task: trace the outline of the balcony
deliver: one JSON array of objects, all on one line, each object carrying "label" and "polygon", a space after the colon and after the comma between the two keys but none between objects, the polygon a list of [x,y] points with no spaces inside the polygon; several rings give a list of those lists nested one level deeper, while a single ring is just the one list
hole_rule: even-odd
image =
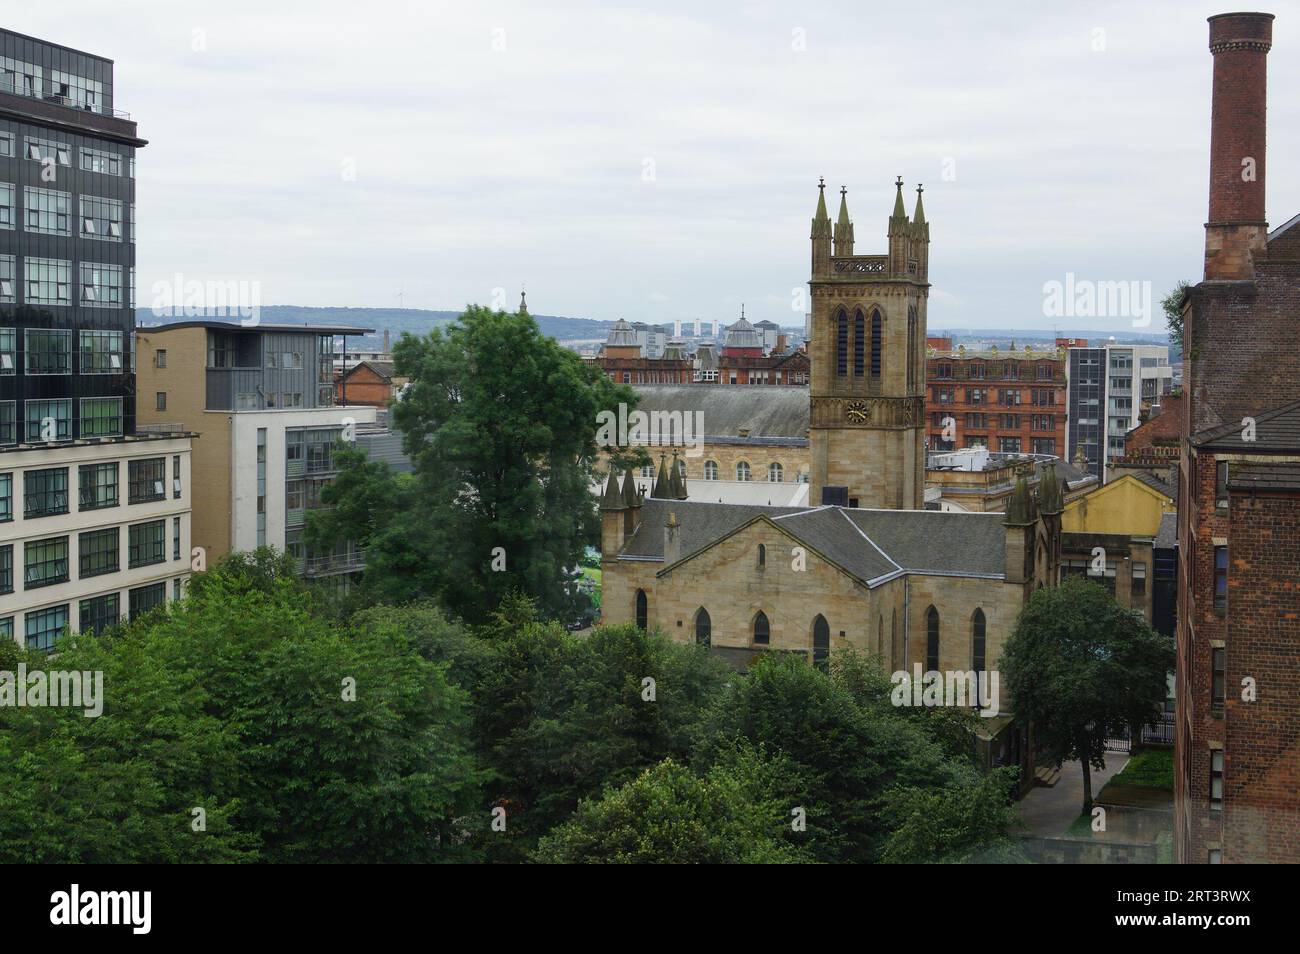
[{"label": "balcony", "polygon": [[0,85],[0,111],[7,111],[25,118],[52,123],[135,141],[138,146],[144,143],[137,138],[137,126],[126,111],[114,109],[91,108],[56,94],[38,94],[7,85]]},{"label": "balcony", "polygon": [[297,561],[299,572],[308,577],[326,576],[357,572],[364,569],[364,550],[360,548],[350,547],[345,551],[329,554],[301,558]]}]

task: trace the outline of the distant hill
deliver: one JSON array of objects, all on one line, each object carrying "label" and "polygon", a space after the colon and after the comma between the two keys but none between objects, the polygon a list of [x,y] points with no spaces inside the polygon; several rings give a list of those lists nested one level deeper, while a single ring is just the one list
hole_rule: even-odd
[{"label": "distant hill", "polygon": [[[422,335],[457,318],[461,312],[418,309],[337,307],[314,307],[283,305],[266,305],[260,307],[260,320],[269,324],[323,324],[346,325],[375,329],[374,339],[380,341],[384,330],[388,330],[393,340],[408,332],[414,335]],[[562,340],[605,338],[614,322],[608,320],[573,318],[561,316],[533,315],[543,334]],[[172,319],[158,319],[150,309],[136,309],[137,324],[154,324]],[[223,317],[221,313],[212,312],[211,317]]]}]

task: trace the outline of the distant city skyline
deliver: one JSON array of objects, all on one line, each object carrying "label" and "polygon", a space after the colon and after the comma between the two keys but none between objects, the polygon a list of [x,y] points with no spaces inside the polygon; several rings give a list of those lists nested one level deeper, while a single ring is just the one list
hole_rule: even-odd
[{"label": "distant city skyline", "polygon": [[[115,105],[132,113],[149,145],[139,152],[137,304],[149,307],[154,283],[185,279],[250,283],[266,304],[459,309],[469,302],[514,308],[524,286],[535,313],[648,322],[735,320],[743,300],[748,318],[801,326],[818,176],[825,176],[833,218],[845,184],[860,255],[882,252],[898,174],[910,213],[921,181],[932,238],[930,328],[1068,329],[1075,334],[1160,333],[1159,301],[1178,281],[1200,277],[1207,210],[1210,64],[1205,17],[1223,10],[1212,2],[1092,5],[1047,11],[1000,3],[953,9],[919,2],[905,9],[791,3],[709,10],[670,1],[650,13],[579,3],[533,10],[512,2],[455,10],[418,5],[318,3],[296,15],[243,1],[181,11],[163,2],[134,3],[126,12],[76,0],[54,7],[12,10],[8,27],[116,60]],[[1274,229],[1300,212],[1300,109],[1286,91],[1300,87],[1300,54],[1271,60],[1267,215]],[[1054,318],[1045,312],[1049,283],[1130,283],[1148,295],[1147,326],[1132,314]],[[1300,53],[1298,5],[1275,2],[1274,50]]]}]

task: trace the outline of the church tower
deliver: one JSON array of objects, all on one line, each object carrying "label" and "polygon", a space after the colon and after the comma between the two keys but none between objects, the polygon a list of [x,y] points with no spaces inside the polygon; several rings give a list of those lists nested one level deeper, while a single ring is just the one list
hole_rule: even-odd
[{"label": "church tower", "polygon": [[924,448],[925,353],[929,231],[918,186],[914,217],[906,215],[900,176],[893,212],[887,223],[888,254],[855,256],[853,228],[847,209],[846,189],[842,189],[838,220],[833,229],[828,215],[822,180],[812,228],[811,325],[811,448],[810,503],[891,509],[922,509],[925,471]]}]

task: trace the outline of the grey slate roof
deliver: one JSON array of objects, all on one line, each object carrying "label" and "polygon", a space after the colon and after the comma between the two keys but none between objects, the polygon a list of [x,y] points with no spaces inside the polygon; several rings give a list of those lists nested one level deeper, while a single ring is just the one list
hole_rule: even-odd
[{"label": "grey slate roof", "polygon": [[1176,489],[1167,482],[1146,471],[1130,471],[1129,475],[1169,498],[1176,499]]},{"label": "grey slate roof", "polygon": [[1239,420],[1199,432],[1190,439],[1193,446],[1229,451],[1240,451],[1261,453],[1282,452],[1300,453],[1300,400],[1255,415],[1255,441],[1249,442],[1242,440],[1243,428]]},{"label": "grey slate roof", "polygon": [[1161,517],[1159,528],[1153,540],[1153,549],[1173,549],[1177,544],[1177,513],[1164,513]]},{"label": "grey slate roof", "polygon": [[782,438],[806,440],[809,427],[810,398],[807,386],[677,385],[638,385],[633,388],[640,398],[636,409],[642,411],[701,412],[704,438],[738,438],[741,428],[748,427],[750,438]]},{"label": "grey slate roof", "polygon": [[866,510],[836,507],[794,508],[647,499],[643,505],[641,525],[621,552],[621,558],[663,561],[663,527],[670,512],[676,514],[680,527],[680,559],[686,559],[763,514],[796,539],[833,562],[864,584],[907,572],[938,575],[975,575],[1002,578],[1005,572],[1005,534],[1002,514],[925,511]]}]

